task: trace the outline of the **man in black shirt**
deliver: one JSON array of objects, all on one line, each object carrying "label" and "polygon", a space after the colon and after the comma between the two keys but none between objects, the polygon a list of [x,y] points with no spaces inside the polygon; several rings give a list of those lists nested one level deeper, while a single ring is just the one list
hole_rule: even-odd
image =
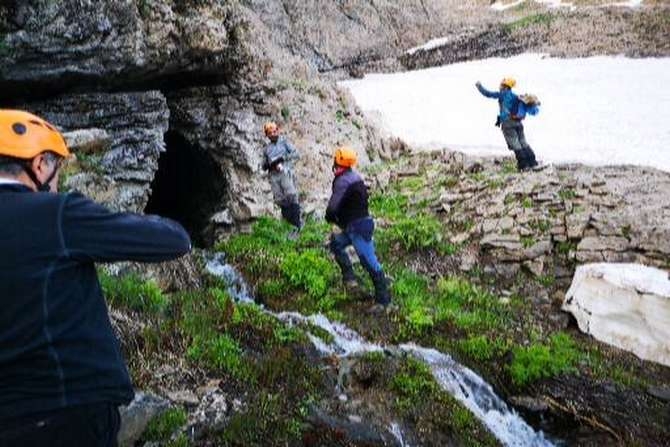
[{"label": "man in black shirt", "polygon": [[70,155],[62,136],[51,124],[28,112],[0,109],[0,293],[0,447],[115,446],[119,425],[118,405],[130,403],[134,395],[130,378],[112,327],[93,263],[121,261],[159,262],[176,258],[189,252],[191,248],[189,236],[178,223],[158,217],[113,212],[79,194],[57,194],[60,163]]}]

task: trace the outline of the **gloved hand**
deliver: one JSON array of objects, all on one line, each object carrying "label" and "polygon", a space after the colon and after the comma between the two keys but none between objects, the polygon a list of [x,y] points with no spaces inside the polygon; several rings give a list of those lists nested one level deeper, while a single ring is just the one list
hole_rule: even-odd
[{"label": "gloved hand", "polygon": [[482,85],[480,81],[477,81],[475,84],[476,87],[481,87],[481,85]]}]

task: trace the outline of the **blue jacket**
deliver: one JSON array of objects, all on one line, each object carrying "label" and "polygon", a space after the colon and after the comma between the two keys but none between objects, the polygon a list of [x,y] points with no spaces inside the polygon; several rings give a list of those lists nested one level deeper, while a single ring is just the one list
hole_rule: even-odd
[{"label": "blue jacket", "polygon": [[349,228],[351,224],[363,218],[369,217],[367,187],[359,173],[352,169],[347,169],[342,174],[335,177],[332,186],[332,193],[326,210],[325,217],[328,222],[335,223],[342,229],[346,231],[356,231],[356,228]]},{"label": "blue jacket", "polygon": [[110,322],[107,308],[98,280],[94,263],[127,260],[152,262],[170,260],[190,251],[190,238],[179,224],[159,217],[113,212],[79,194],[62,194],[35,192],[20,184],[0,184],[0,421],[33,413],[52,411],[81,404],[108,402],[122,404],[133,400],[133,391],[129,375]]},{"label": "blue jacket", "polygon": [[499,112],[498,117],[502,123],[510,118],[514,118],[520,120],[524,119],[527,113],[531,115],[537,114],[538,110],[537,106],[527,107],[511,89],[507,89],[498,91],[489,91],[480,85],[476,85],[481,94],[489,98],[493,98],[498,99],[499,107]]}]

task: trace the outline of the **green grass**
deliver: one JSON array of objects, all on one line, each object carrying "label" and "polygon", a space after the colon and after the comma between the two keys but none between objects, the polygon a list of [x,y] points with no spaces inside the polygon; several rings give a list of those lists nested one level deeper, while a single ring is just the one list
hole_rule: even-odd
[{"label": "green grass", "polygon": [[529,15],[513,22],[506,24],[505,27],[509,32],[520,30],[532,26],[539,25],[543,25],[548,27],[553,22],[554,18],[552,14],[546,13],[539,13],[537,14]]},{"label": "green grass", "polygon": [[519,386],[525,386],[539,379],[553,377],[560,374],[576,371],[576,364],[582,356],[575,343],[569,335],[559,332],[550,337],[548,344],[533,344],[527,347],[517,347],[513,350],[514,358],[509,368],[509,372],[514,383]]},{"label": "green grass", "polygon": [[488,361],[492,359],[496,356],[505,351],[506,347],[505,343],[499,339],[492,340],[486,336],[482,335],[477,336],[472,336],[458,343],[458,348],[461,353],[477,361],[482,362]]},{"label": "green grass", "polygon": [[187,415],[184,409],[180,408],[171,408],[152,419],[149,423],[142,437],[144,442],[164,442],[169,440],[171,436],[177,432],[182,427],[187,423]]},{"label": "green grass", "polygon": [[118,277],[112,276],[102,271],[98,271],[98,275],[103,293],[106,299],[114,306],[118,306],[137,311],[141,311],[151,314],[155,314],[160,312],[167,308],[169,301],[158,286],[155,281],[149,280],[145,281],[134,275],[126,275]]}]

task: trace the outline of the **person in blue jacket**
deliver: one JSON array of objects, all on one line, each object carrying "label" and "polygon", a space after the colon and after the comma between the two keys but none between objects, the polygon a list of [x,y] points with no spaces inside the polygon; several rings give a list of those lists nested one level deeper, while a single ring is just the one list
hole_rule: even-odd
[{"label": "person in blue jacket", "polygon": [[24,111],[0,109],[0,447],[101,447],[116,446],[120,420],[118,406],[129,403],[135,397],[130,377],[111,324],[94,263],[122,261],[158,262],[176,258],[189,252],[191,247],[189,236],[178,223],[160,217],[113,212],[78,193],[62,194],[57,192],[61,163],[71,155],[61,134],[45,120]]},{"label": "person in blue jacket", "polygon": [[481,94],[489,98],[497,99],[499,104],[499,112],[495,125],[500,127],[504,136],[508,149],[513,151],[516,157],[518,170],[523,171],[538,166],[534,152],[527,142],[524,133],[523,120],[527,114],[534,115],[539,112],[537,99],[532,95],[519,97],[511,90],[516,84],[515,79],[507,77],[501,81],[499,91],[488,91],[479,81],[475,84]]},{"label": "person in blue jacket", "polygon": [[326,220],[337,225],[343,232],[331,235],[330,249],[341,270],[345,284],[349,288],[356,288],[358,285],[351,261],[345,249],[352,244],[362,265],[370,276],[374,285],[376,304],[370,309],[371,313],[388,310],[391,299],[385,274],[376,256],[373,238],[374,222],[368,211],[368,197],[367,188],[361,176],[353,168],[357,161],[357,153],[349,147],[341,147],[335,150],[333,168],[334,178],[332,186],[332,194],[329,200],[325,215]]}]

